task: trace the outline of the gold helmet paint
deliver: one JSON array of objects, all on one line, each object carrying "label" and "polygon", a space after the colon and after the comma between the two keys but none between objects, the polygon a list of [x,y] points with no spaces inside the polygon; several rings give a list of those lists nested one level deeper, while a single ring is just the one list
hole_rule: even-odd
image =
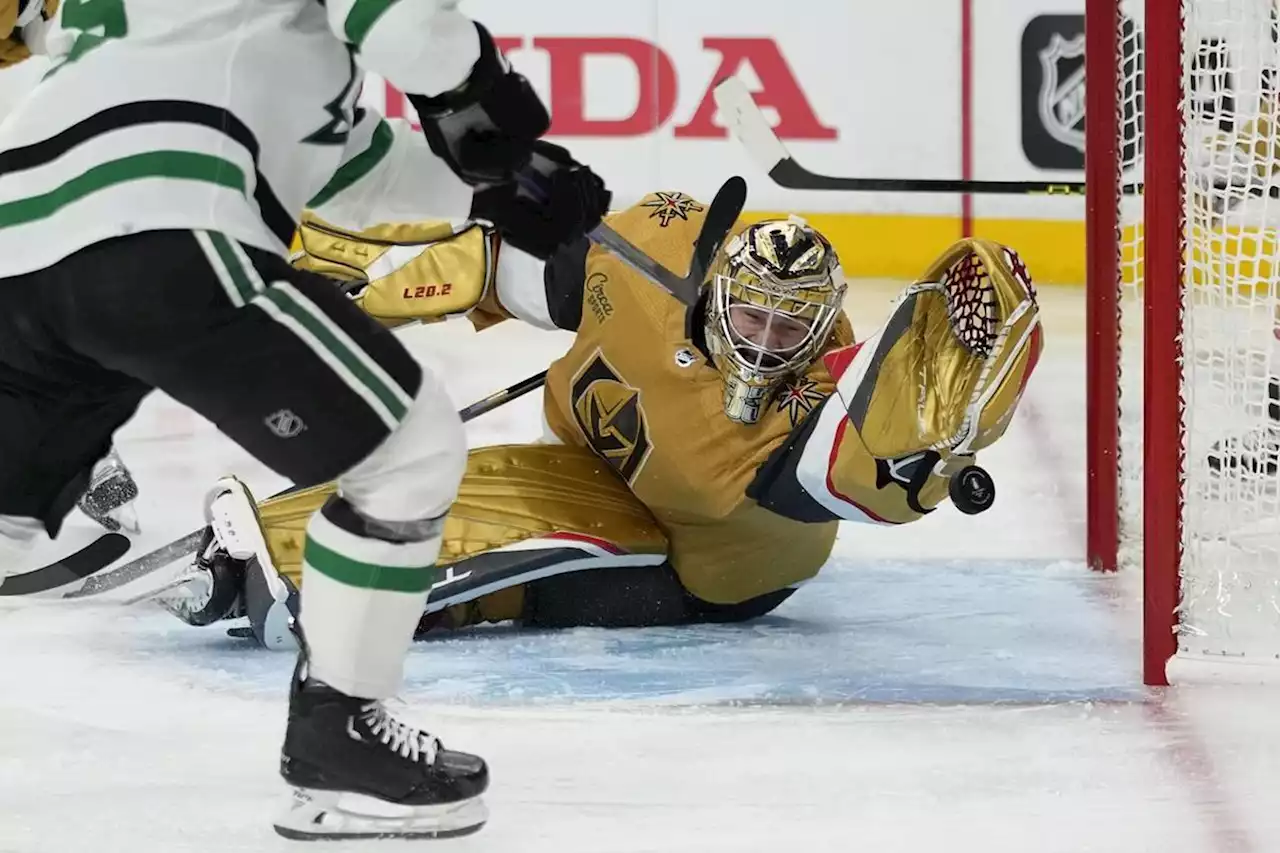
[{"label": "gold helmet paint", "polygon": [[712,267],[706,315],[706,339],[714,365],[725,381],[725,414],[732,420],[747,424],[755,423],[782,380],[803,373],[822,351],[841,311],[847,284],[837,256],[828,240],[798,217],[759,221],[729,241]]}]

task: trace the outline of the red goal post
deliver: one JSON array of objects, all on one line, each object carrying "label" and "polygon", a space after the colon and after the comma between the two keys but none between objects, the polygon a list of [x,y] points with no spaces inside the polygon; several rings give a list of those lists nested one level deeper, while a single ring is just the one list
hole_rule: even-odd
[{"label": "red goal post", "polygon": [[[1280,140],[1275,120],[1280,62],[1280,26],[1274,0],[1086,0],[1086,157],[1088,268],[1087,349],[1088,562],[1103,572],[1131,566],[1144,572],[1144,681],[1164,685],[1170,659],[1204,662],[1253,676],[1280,672],[1280,445],[1280,355],[1275,345],[1276,285],[1280,271],[1277,231],[1280,226]],[[1121,184],[1142,182],[1141,195],[1122,195]]]}]

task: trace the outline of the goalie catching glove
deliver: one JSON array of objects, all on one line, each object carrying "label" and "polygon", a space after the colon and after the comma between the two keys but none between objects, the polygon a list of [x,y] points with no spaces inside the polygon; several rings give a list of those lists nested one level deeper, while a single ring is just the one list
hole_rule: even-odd
[{"label": "goalie catching glove", "polygon": [[[967,239],[952,245],[915,284],[906,289],[881,332],[855,347],[828,355],[828,362],[840,376],[837,389],[857,436],[844,439],[861,445],[839,451],[867,457],[860,464],[835,469],[834,489],[890,521],[908,521],[933,509],[948,496],[952,477],[972,465],[977,452],[998,440],[1005,432],[1041,352],[1042,334],[1034,287],[1018,255],[1010,249],[989,241]],[[842,485],[839,469],[853,475]]]}]

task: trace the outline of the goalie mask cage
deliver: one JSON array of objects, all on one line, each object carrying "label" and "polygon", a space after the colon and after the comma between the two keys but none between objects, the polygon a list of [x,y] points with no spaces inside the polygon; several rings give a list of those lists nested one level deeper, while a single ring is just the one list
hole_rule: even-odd
[{"label": "goalie mask cage", "polygon": [[1276,127],[1280,29],[1274,0],[1086,0],[1088,305],[1088,559],[1093,569],[1142,568],[1144,591],[1144,681],[1164,685],[1170,660],[1233,678],[1273,680],[1280,669],[1280,435],[1280,341],[1277,336],[1277,285],[1280,281],[1280,192],[1280,136]]}]

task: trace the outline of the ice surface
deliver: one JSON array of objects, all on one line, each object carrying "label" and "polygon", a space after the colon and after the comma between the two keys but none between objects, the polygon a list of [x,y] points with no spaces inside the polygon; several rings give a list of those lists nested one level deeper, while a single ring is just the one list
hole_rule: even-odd
[{"label": "ice surface", "polygon": [[[972,519],[947,508],[904,530],[846,525],[825,571],[769,617],[747,625],[647,631],[522,633],[499,627],[417,644],[410,656],[405,694],[448,743],[482,752],[493,764],[492,823],[474,837],[433,846],[470,853],[651,853],[741,851],[1266,851],[1280,850],[1280,729],[1275,724],[1276,692],[1195,686],[1150,693],[1139,685],[1138,596],[1132,579],[1094,576],[1083,569],[1083,371],[1080,291],[1045,292],[1049,349],[1009,436],[982,460],[998,482],[996,507]],[[215,629],[190,629],[147,607],[24,603],[0,608],[0,853],[225,853],[290,849],[269,827],[285,796],[275,771],[290,658],[255,650]],[[121,436],[120,449],[142,484],[140,554],[197,526],[201,493],[217,476],[235,469],[262,495],[284,485],[216,435],[209,425],[168,401],[156,398]],[[485,351],[464,326],[408,331],[422,355],[447,373],[459,406],[530,374],[566,344],[565,336],[499,326]],[[475,421],[469,431],[474,443],[530,440],[541,432],[536,399],[525,399]],[[852,311],[858,329],[873,326],[891,289],[863,284]],[[65,541],[42,547],[41,558],[64,552],[94,535],[89,521],[73,516]],[[325,847],[339,851],[431,847],[384,842]]]}]

